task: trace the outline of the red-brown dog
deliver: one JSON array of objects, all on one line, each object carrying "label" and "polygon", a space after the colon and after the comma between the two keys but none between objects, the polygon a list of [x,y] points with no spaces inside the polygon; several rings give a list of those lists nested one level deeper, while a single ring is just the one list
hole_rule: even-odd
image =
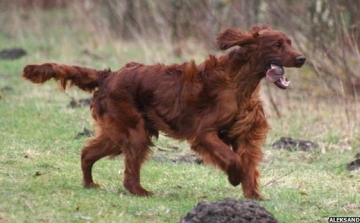
[{"label": "red-brown dog", "polygon": [[258,182],[259,174],[257,168],[262,156],[261,148],[269,129],[258,94],[260,82],[264,77],[281,89],[286,89],[290,83],[284,76],[284,67],[301,67],[307,58],[292,48],[290,39],[283,33],[266,27],[262,28],[255,27],[247,33],[231,27],[218,35],[217,44],[222,51],[234,46],[239,47],[218,58],[212,55],[203,63],[196,65],[193,61],[181,64],[165,65],[161,64],[147,65],[133,62],[114,72],[107,70],[98,71],[94,69],[50,63],[39,65],[29,65],[25,67],[22,76],[36,83],[43,83],[53,78],[61,84],[64,89],[70,84],[89,92],[95,91],[91,106],[92,115],[98,125],[96,136],[88,141],[82,150],[81,157],[81,165],[83,173],[83,182],[86,187],[99,187],[92,179],[92,166],[100,158],[125,154],[125,163],[124,185],[133,195],[146,196],[152,194],[140,185],[140,169],[150,152],[149,147],[153,145],[150,138],[153,136],[157,137],[160,131],[175,139],[188,141],[192,150],[199,154],[205,161],[218,167],[228,175],[229,182],[235,186],[242,184],[244,197],[260,199]]}]

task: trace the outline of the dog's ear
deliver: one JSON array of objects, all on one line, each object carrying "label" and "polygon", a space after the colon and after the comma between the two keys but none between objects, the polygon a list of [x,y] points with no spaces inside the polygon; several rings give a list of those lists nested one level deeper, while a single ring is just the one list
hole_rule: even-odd
[{"label": "dog's ear", "polygon": [[237,29],[233,28],[229,28],[219,34],[217,38],[217,45],[219,49],[224,50],[237,45],[243,47],[256,43],[256,36],[259,34],[251,33],[245,33]]}]

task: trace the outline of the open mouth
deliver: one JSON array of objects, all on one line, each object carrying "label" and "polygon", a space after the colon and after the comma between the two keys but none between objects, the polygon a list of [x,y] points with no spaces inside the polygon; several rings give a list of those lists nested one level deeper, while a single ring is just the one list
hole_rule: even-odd
[{"label": "open mouth", "polygon": [[271,63],[266,73],[266,78],[271,82],[281,89],[287,89],[288,85],[289,87],[290,82],[287,78],[283,76],[285,72],[283,67],[279,65]]}]

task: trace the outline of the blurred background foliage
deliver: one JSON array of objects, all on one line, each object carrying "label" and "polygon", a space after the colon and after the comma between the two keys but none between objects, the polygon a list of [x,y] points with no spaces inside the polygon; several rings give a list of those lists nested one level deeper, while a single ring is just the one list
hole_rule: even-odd
[{"label": "blurred background foliage", "polygon": [[189,51],[195,51],[201,48],[209,50],[215,50],[214,41],[218,32],[227,27],[232,26],[245,30],[249,29],[254,25],[268,25],[273,28],[282,30],[291,37],[296,48],[307,56],[309,74],[302,76],[301,92],[305,90],[310,95],[328,96],[341,98],[356,99],[360,92],[360,18],[359,14],[360,6],[360,1],[356,0],[240,0],[144,0],[79,0],[75,1],[59,0],[0,0],[1,27],[0,33],[21,40],[26,34],[23,29],[30,29],[34,32],[40,32],[50,26],[56,26],[56,23],[41,24],[34,22],[33,13],[51,12],[55,13],[64,12],[63,21],[56,21],[68,24],[75,35],[84,35],[91,36],[98,46],[104,42],[129,41],[141,41],[144,45],[159,42],[169,47],[174,57],[182,58],[188,60],[184,55]]}]

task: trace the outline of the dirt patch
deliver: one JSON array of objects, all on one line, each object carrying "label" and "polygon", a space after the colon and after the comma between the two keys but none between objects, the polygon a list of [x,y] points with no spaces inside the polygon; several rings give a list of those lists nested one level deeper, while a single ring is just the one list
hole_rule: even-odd
[{"label": "dirt patch", "polygon": [[250,200],[237,200],[228,198],[223,201],[209,202],[201,202],[196,205],[179,223],[200,223],[204,222],[209,223],[274,223],[278,222],[273,215],[264,208],[254,201]]},{"label": "dirt patch", "polygon": [[272,146],[275,149],[283,149],[293,151],[299,150],[302,151],[307,151],[311,149],[318,148],[319,146],[317,143],[309,141],[299,139],[295,139],[288,137],[281,137],[278,141],[274,142]]},{"label": "dirt patch", "polygon": [[11,87],[9,86],[5,86],[0,89],[1,92],[11,91],[15,90]]},{"label": "dirt patch", "polygon": [[80,132],[76,134],[75,139],[78,139],[84,137],[90,137],[94,136],[94,132],[90,130],[85,127],[82,132]]},{"label": "dirt patch", "polygon": [[7,59],[11,60],[20,58],[26,55],[27,54],[26,51],[20,48],[11,48],[13,49],[9,49],[1,50],[0,53],[0,59]]},{"label": "dirt patch", "polygon": [[356,170],[360,168],[360,153],[357,153],[355,157],[357,159],[353,161],[346,165],[346,168],[350,171]]},{"label": "dirt patch", "polygon": [[81,107],[85,107],[89,106],[92,100],[92,98],[82,99],[77,100],[73,98],[72,98],[69,104],[68,103],[68,107],[73,108]]},{"label": "dirt patch", "polygon": [[13,88],[8,86],[3,86],[5,87],[0,88],[0,99],[3,99],[4,98],[3,94],[4,96],[5,92],[9,92],[13,91]]},{"label": "dirt patch", "polygon": [[152,158],[154,162],[164,162],[181,163],[190,163],[201,164],[204,162],[200,158],[193,154],[185,154],[187,155],[183,155],[171,158],[167,156],[165,156],[157,155]]},{"label": "dirt patch", "polygon": [[86,49],[82,51],[83,54],[88,56],[95,60],[99,60],[106,59],[98,55],[91,52],[89,51],[91,50]]}]

